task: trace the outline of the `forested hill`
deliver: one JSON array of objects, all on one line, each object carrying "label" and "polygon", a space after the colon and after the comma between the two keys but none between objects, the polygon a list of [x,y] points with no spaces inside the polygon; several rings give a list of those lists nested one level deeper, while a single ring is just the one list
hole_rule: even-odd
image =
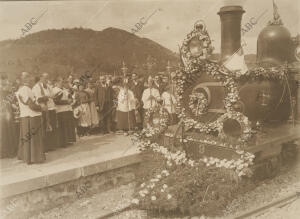
[{"label": "forested hill", "polygon": [[5,72],[12,77],[23,71],[29,71],[34,73],[47,72],[54,76],[72,73],[79,74],[91,69],[97,69],[96,72],[102,71],[119,74],[123,60],[125,62],[130,72],[134,71],[138,73],[146,73],[147,69],[145,63],[155,63],[152,67],[153,71],[164,71],[169,60],[173,66],[177,65],[179,59],[177,54],[155,42],[146,38],[142,38],[123,30],[114,28],[108,28],[101,31],[95,31],[90,29],[76,28],[71,29],[48,30],[30,34],[23,38],[15,40],[6,40],[0,42],[0,71]]}]

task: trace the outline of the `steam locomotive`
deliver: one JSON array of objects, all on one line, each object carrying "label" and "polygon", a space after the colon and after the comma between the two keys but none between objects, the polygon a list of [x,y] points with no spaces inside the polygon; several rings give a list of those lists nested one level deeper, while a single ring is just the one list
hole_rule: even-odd
[{"label": "steam locomotive", "polygon": [[173,147],[180,147],[185,150],[188,156],[194,159],[206,157],[213,157],[230,160],[239,158],[237,151],[242,150],[255,154],[255,170],[263,170],[265,175],[273,175],[281,164],[281,160],[289,160],[297,154],[297,142],[300,138],[300,127],[296,122],[300,115],[299,106],[299,72],[300,68],[299,49],[299,38],[292,38],[288,29],[284,27],[278,13],[274,13],[274,18],[260,33],[257,40],[257,51],[256,66],[245,71],[240,70],[229,70],[226,66],[229,61],[241,63],[241,24],[242,16],[245,12],[241,6],[224,6],[218,12],[221,22],[221,60],[217,62],[210,59],[213,49],[204,21],[197,21],[194,28],[187,36],[180,49],[182,64],[182,68],[176,72],[176,86],[179,103],[177,109],[181,120],[179,124],[168,127],[160,141],[164,145],[173,145]]}]

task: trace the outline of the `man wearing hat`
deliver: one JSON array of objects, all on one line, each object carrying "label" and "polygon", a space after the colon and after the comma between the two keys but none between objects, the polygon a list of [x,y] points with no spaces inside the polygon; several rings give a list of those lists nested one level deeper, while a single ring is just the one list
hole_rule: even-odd
[{"label": "man wearing hat", "polygon": [[[136,73],[132,73],[131,79],[132,79],[130,84],[130,88],[132,91],[134,95],[137,100],[137,104],[136,108],[138,115],[139,113],[139,118],[143,118],[143,109],[142,105],[143,105],[141,98],[142,100],[142,97],[144,89],[144,85],[138,78]],[[139,128],[142,128],[142,119],[140,119]]]}]

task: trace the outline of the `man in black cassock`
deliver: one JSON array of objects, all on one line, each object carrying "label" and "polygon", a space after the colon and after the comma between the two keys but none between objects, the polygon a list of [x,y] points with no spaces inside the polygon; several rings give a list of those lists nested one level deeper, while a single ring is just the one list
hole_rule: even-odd
[{"label": "man in black cassock", "polygon": [[99,125],[102,129],[102,133],[105,134],[109,133],[113,130],[111,130],[112,119],[113,99],[113,91],[112,86],[106,83],[106,79],[105,76],[100,76],[100,83],[96,88],[96,100],[95,104],[98,111],[100,120],[99,121]]}]

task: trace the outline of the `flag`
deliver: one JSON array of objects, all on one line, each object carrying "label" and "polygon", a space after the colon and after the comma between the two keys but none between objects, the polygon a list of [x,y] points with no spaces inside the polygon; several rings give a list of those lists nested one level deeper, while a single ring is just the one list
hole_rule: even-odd
[{"label": "flag", "polygon": [[242,75],[246,73],[248,70],[248,68],[245,62],[243,49],[241,46],[240,49],[236,52],[230,57],[225,61],[224,65],[228,70],[233,71],[237,71],[239,70]]},{"label": "flag", "polygon": [[279,20],[280,18],[279,11],[278,13],[278,8],[274,0],[273,1],[273,14],[274,20]]},{"label": "flag", "polygon": [[279,11],[277,6],[274,0],[273,1],[273,20],[269,21],[269,23],[267,24],[272,25],[281,25],[283,24],[279,14]]}]

